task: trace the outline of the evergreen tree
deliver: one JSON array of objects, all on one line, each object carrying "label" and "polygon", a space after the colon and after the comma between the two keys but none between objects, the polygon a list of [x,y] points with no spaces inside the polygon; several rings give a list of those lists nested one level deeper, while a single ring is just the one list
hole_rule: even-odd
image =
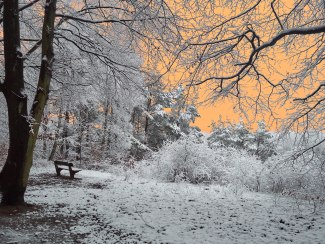
[{"label": "evergreen tree", "polygon": [[255,136],[256,149],[255,154],[263,161],[264,161],[271,156],[276,154],[276,150],[274,142],[272,141],[272,137],[271,133],[266,130],[266,126],[264,121],[259,121],[258,124],[258,128],[254,136]]},{"label": "evergreen tree", "polygon": [[178,139],[183,135],[194,134],[199,134],[199,129],[190,125],[192,124],[199,115],[195,105],[194,101],[188,102],[185,93],[186,92],[182,86],[178,86],[175,90],[169,91],[164,91],[163,83],[156,83],[149,87],[149,93],[150,95],[148,99],[147,106],[138,107],[134,109],[134,114],[133,119],[134,123],[139,123],[136,126],[135,136],[150,148],[156,150],[160,148],[167,141],[174,141]]},{"label": "evergreen tree", "polygon": [[275,154],[275,145],[272,139],[272,135],[266,129],[265,123],[261,120],[258,124],[258,128],[254,134],[247,128],[243,122],[234,125],[230,124],[231,125],[225,126],[222,122],[217,125],[214,121],[212,124],[212,131],[208,139],[209,145],[212,147],[231,147],[245,150],[250,153],[255,155],[263,161],[264,161],[269,157]]}]

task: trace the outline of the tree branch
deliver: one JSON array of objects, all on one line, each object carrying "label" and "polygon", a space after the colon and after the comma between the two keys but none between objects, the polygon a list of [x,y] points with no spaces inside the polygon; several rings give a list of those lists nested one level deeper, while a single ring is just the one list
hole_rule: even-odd
[{"label": "tree branch", "polygon": [[[27,4],[20,8],[19,7],[19,12],[24,10],[28,8],[29,7],[30,7],[36,3],[40,1],[41,0],[35,0]],[[3,18],[0,18],[0,25],[3,21]],[[0,8],[2,8],[3,4],[2,2],[0,5]]]},{"label": "tree branch", "polygon": [[19,11],[22,11],[28,8],[29,7],[30,7],[36,3],[40,1],[41,0],[35,0],[31,2],[20,8]]},{"label": "tree branch", "polygon": [[[268,47],[273,46],[280,40],[286,36],[291,35],[307,35],[323,33],[325,32],[325,24],[317,26],[309,27],[293,28],[285,30],[281,32],[272,39],[270,41],[266,42],[262,45],[257,48],[255,52],[256,53]],[[251,56],[255,54],[253,52],[253,54]]]},{"label": "tree branch", "polygon": [[298,158],[307,152],[314,149],[315,148],[319,146],[323,143],[325,142],[325,138],[321,140],[317,143],[309,147],[304,149],[303,151],[299,152],[292,156],[293,159],[297,159]]},{"label": "tree branch", "polygon": [[[243,66],[238,72],[232,75],[227,76],[223,77],[211,77],[204,80],[195,84],[195,85],[199,85],[204,83],[210,80],[230,80],[240,76],[244,71],[254,63],[256,59],[258,54],[263,50],[269,47],[273,46],[280,40],[286,36],[293,35],[307,35],[323,33],[325,32],[325,24],[317,26],[309,27],[307,27],[293,28],[282,31],[270,40],[259,46],[255,49],[253,47],[253,50],[249,57],[248,61],[247,62],[242,64]],[[251,30],[253,34],[255,33]]]},{"label": "tree branch", "polygon": [[210,33],[213,29],[214,30],[224,25],[233,20],[235,20],[247,14],[256,8],[261,2],[261,0],[258,0],[253,6],[237,15],[230,18],[215,26],[209,31]]},{"label": "tree branch", "polygon": [[320,84],[319,86],[315,91],[303,98],[297,98],[293,100],[296,101],[300,101],[304,102],[308,100],[308,99],[312,97],[320,91],[322,87],[325,87],[325,83]]},{"label": "tree branch", "polygon": [[273,5],[276,0],[273,0],[271,3],[271,7],[274,14],[282,30],[284,30],[284,28],[279,17],[276,12]]},{"label": "tree branch", "polygon": [[125,22],[137,22],[150,21],[159,19],[163,19],[166,20],[166,17],[164,16],[157,16],[149,18],[137,19],[121,19],[117,20],[109,19],[93,20],[89,19],[81,18],[69,15],[61,14],[56,14],[56,17],[62,17],[62,18],[74,20],[82,22],[94,24],[109,23],[120,23],[124,25],[125,25]]}]

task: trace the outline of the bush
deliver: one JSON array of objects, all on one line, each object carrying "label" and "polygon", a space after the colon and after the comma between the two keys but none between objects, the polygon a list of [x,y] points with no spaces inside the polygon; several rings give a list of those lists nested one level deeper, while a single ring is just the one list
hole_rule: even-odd
[{"label": "bush", "polygon": [[325,178],[324,159],[315,155],[306,153],[303,157],[293,159],[285,155],[272,157],[264,164],[268,170],[263,175],[265,183],[265,191],[284,194],[294,196],[300,198],[318,198],[325,199]]},{"label": "bush", "polygon": [[196,138],[190,137],[183,137],[177,141],[165,144],[160,150],[152,155],[151,164],[156,164],[155,171],[154,173],[159,179],[171,182],[185,181],[196,184],[201,183],[217,183],[222,185],[235,184],[243,185],[249,189],[258,190],[260,182],[260,175],[263,169],[263,164],[253,156],[244,151],[231,148],[219,148],[211,149],[206,141],[200,141]]},{"label": "bush", "polygon": [[294,160],[290,159],[291,152],[281,155],[277,155],[270,157],[267,161],[263,162],[246,151],[228,147],[217,147],[211,148],[205,140],[195,138],[196,137],[184,137],[174,142],[167,143],[157,152],[153,153],[151,159],[147,160],[142,163],[142,171],[146,171],[146,175],[150,175],[161,180],[171,182],[177,182],[184,181],[196,184],[201,183],[214,183],[237,187],[243,187],[250,190],[283,194],[310,200],[325,200],[325,172],[323,151],[316,154],[305,155]]}]

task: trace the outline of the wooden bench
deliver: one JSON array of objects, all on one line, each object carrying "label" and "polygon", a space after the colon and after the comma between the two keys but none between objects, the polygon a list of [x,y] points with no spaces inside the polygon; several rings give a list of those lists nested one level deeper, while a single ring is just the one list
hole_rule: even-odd
[{"label": "wooden bench", "polygon": [[[74,179],[74,175],[80,171],[82,170],[78,169],[73,169],[73,164],[65,161],[54,161],[55,168],[56,170],[57,176],[59,176],[61,175],[61,171],[64,170],[68,170],[70,173],[70,178],[73,179]],[[61,167],[64,166],[66,167]]]}]

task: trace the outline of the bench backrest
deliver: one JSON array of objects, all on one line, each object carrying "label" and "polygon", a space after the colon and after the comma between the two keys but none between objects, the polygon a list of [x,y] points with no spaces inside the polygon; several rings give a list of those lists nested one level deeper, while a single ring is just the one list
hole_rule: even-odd
[{"label": "bench backrest", "polygon": [[68,166],[69,167],[73,167],[73,163],[71,163],[64,161],[54,161],[54,164],[59,165]]}]

